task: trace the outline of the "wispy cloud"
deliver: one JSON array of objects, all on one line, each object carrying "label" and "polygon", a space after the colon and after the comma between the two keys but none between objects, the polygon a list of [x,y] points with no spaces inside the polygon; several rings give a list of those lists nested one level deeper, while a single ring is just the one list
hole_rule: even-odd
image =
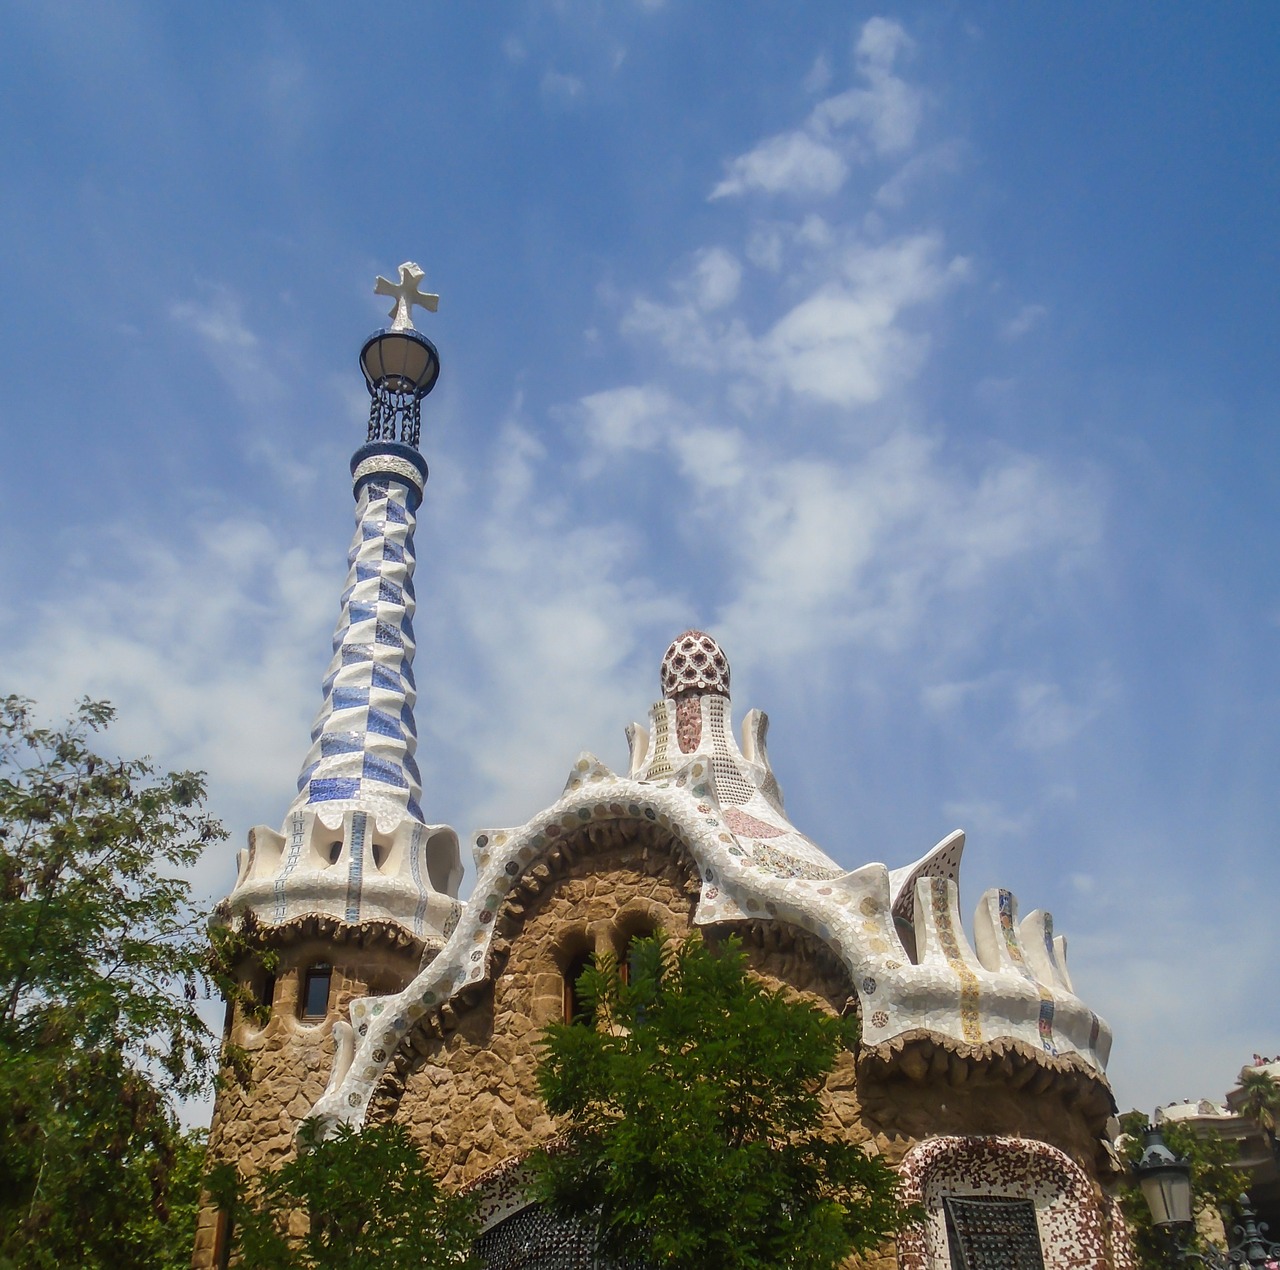
[{"label": "wispy cloud", "polygon": [[1041,324],[1048,315],[1047,307],[1040,304],[1027,304],[1022,307],[1015,316],[1004,323],[1001,328],[1001,336],[1008,341],[1014,341],[1027,334]]},{"label": "wispy cloud", "polygon": [[[712,200],[754,193],[783,194],[796,198],[834,194],[844,186],[854,165],[875,156],[897,156],[911,148],[923,118],[923,97],[919,90],[894,73],[894,62],[911,51],[913,42],[899,23],[875,17],[864,25],[855,46],[855,73],[860,85],[820,101],[802,127],[769,137],[727,164],[725,177],[711,191]],[[806,84],[818,92],[831,75],[824,59],[818,59]]]},{"label": "wispy cloud", "polygon": [[814,235],[821,224],[809,221],[793,235],[792,243],[808,255],[792,274],[792,287],[816,274],[812,289],[756,336],[739,314],[722,311],[740,287],[740,270],[734,272],[732,289],[724,285],[723,262],[731,258],[723,248],[711,249],[723,266],[715,306],[706,304],[707,278],[696,277],[677,284],[677,290],[692,297],[669,304],[638,296],[623,321],[624,333],[655,337],[674,361],[710,372],[756,379],[771,392],[783,391],[846,408],[874,402],[917,373],[928,351],[929,337],[922,329],[911,330],[901,321],[907,313],[938,300],[968,275],[968,263],[962,258],[945,259],[939,237],[927,232],[872,245],[846,230],[837,244],[833,234]]},{"label": "wispy cloud", "polygon": [[541,91],[545,99],[563,102],[573,102],[583,94],[585,87],[583,80],[579,77],[549,68],[544,74],[541,81]]},{"label": "wispy cloud", "polygon": [[275,372],[261,354],[259,338],[244,319],[242,301],[232,289],[224,285],[205,285],[203,297],[177,301],[170,306],[169,315],[172,320],[195,335],[202,350],[233,394],[243,405],[259,405],[263,400],[278,399],[283,395],[283,387]]}]

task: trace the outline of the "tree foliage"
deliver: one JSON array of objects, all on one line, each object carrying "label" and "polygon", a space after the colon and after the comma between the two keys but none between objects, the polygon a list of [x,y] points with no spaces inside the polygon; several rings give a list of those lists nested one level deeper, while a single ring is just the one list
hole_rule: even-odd
[{"label": "tree foliage", "polygon": [[197,986],[209,970],[202,914],[191,906],[187,880],[180,875],[224,830],[203,812],[204,783],[196,772],[159,774],[147,759],[106,759],[95,753],[89,743],[115,716],[110,705],[85,700],[61,730],[38,726],[29,703],[12,695],[0,703],[0,1266],[148,1267],[189,1264],[195,1180],[203,1153],[199,1140],[179,1131],[170,1098],[208,1088],[217,1044],[196,1011]]},{"label": "tree foliage", "polygon": [[1269,1072],[1253,1067],[1246,1067],[1241,1070],[1238,1080],[1241,1095],[1237,1108],[1240,1114],[1256,1123],[1263,1133],[1274,1159],[1280,1164],[1280,1143],[1277,1138],[1277,1131],[1280,1126],[1280,1085]]},{"label": "tree foliage", "polygon": [[[1240,1172],[1232,1166],[1238,1155],[1238,1144],[1226,1141],[1211,1131],[1199,1137],[1183,1124],[1167,1121],[1160,1126],[1163,1138],[1169,1150],[1190,1163],[1193,1202],[1197,1229],[1190,1233],[1189,1250],[1204,1252],[1210,1244],[1198,1228],[1201,1215],[1209,1215],[1223,1219],[1229,1231],[1237,1198],[1246,1185]],[[1131,1171],[1122,1182],[1121,1203],[1140,1266],[1145,1270],[1167,1270],[1170,1255],[1168,1236],[1153,1226],[1150,1211]],[[1119,1118],[1123,1137],[1122,1159],[1132,1168],[1140,1158],[1144,1149],[1142,1135],[1148,1124],[1147,1116],[1137,1111],[1131,1111]]]},{"label": "tree foliage", "polygon": [[601,1251],[619,1260],[641,1260],[664,1267],[733,1270],[837,1267],[849,1254],[875,1248],[916,1212],[899,1205],[896,1176],[888,1166],[838,1134],[824,1113],[822,1087],[841,1050],[855,1041],[856,1024],[770,990],[751,976],[737,940],[716,952],[695,936],[675,945],[662,935],[633,943],[625,979],[607,956],[583,973],[578,986],[593,1023],[553,1024],[546,1031],[538,1078],[541,1095],[564,1131],[560,1146],[534,1158],[538,1191],[544,1202],[597,1228]]},{"label": "tree foliage", "polygon": [[357,1132],[343,1124],[327,1139],[318,1121],[306,1121],[301,1129],[299,1155],[279,1168],[248,1180],[225,1165],[214,1171],[210,1183],[213,1194],[232,1218],[238,1266],[245,1270],[341,1270],[357,1265],[376,1265],[381,1270],[481,1270],[470,1249],[477,1233],[472,1201],[445,1192],[431,1175],[423,1158],[403,1126],[393,1123]]}]

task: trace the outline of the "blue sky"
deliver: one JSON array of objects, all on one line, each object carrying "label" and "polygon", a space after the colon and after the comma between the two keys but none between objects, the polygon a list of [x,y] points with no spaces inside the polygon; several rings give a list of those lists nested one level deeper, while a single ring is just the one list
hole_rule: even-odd
[{"label": "blue sky", "polygon": [[995,884],[1055,913],[1079,991],[1116,1029],[1111,1075],[1121,1107],[1222,1094],[1252,1052],[1278,1053],[1275,807],[1280,751],[1280,584],[1276,584],[1280,118],[1280,23],[1272,6],[690,4],[388,5],[373,16],[338,5],[90,6],[0,5],[0,63],[11,107],[0,129],[2,520],[4,683],[59,714],[85,692],[119,704],[118,747],[209,771],[213,805],[235,837],[196,873],[206,895],[224,894],[246,828],[282,820],[318,702],[352,521],[346,458],[364,436],[359,343],[384,317],[371,280],[414,258],[443,300],[421,323],[440,347],[444,373],[424,412],[424,451],[433,469],[419,531],[418,709],[427,814],[462,831],[522,822],[553,798],[580,748],[621,766],[626,722],[645,716],[667,641],[690,624],[715,632],[733,661],[736,716],[757,705],[772,715],[771,752],[794,821],[842,863],[908,863],[957,826],[969,831],[961,908]]}]

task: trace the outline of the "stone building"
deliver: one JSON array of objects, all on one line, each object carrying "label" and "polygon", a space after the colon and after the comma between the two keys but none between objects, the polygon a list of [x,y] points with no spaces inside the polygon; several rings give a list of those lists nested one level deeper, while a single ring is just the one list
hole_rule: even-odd
[{"label": "stone building", "polygon": [[[253,829],[223,919],[237,923],[251,914],[280,961],[270,980],[246,962],[246,982],[272,1009],[263,1028],[236,1014],[227,1027],[252,1058],[252,1085],[220,1093],[211,1128],[211,1151],[255,1170],[288,1157],[299,1122],[313,1114],[359,1126],[393,1117],[410,1127],[448,1185],[479,1188],[487,1228],[481,1244],[494,1269],[575,1266],[568,1233],[522,1194],[520,1159],[553,1131],[535,1092],[536,1041],[544,1024],[574,1011],[572,982],[587,958],[654,930],[742,936],[755,972],[835,1013],[857,1012],[862,1038],[827,1081],[830,1112],[848,1135],[898,1168],[907,1197],[923,1201],[930,1219],[883,1254],[905,1270],[1002,1265],[1094,1270],[1127,1264],[1106,1127],[1114,1106],[1105,1074],[1111,1032],[1072,990],[1062,938],[1043,909],[1020,917],[1014,895],[995,888],[982,896],[966,934],[957,897],[964,834],[952,833],[912,864],[842,867],[790,822],[766,752],[767,717],[754,709],[732,728],[729,661],[714,639],[696,630],[679,635],[661,662],[661,699],[628,730],[630,766],[616,774],[585,753],[574,763],[562,792],[521,826],[474,834],[475,882],[465,903],[457,833],[425,820],[414,752],[413,529],[428,470],[418,451],[418,407],[439,374],[435,348],[410,324],[421,271],[402,265],[400,283],[378,282],[395,299],[394,324],[368,341],[360,358],[372,399],[368,442],[352,458],[357,523],[321,709],[283,830]],[[210,1207],[200,1217],[194,1266],[227,1264],[225,1222]]]}]

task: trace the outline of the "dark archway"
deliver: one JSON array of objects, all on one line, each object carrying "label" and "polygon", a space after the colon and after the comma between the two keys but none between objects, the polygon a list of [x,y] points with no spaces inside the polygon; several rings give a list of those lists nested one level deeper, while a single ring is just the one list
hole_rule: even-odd
[{"label": "dark archway", "polygon": [[476,1241],[475,1251],[489,1270],[643,1270],[639,1263],[621,1263],[598,1255],[593,1232],[584,1224],[572,1218],[560,1218],[541,1205],[533,1204],[506,1218],[489,1229]]}]

